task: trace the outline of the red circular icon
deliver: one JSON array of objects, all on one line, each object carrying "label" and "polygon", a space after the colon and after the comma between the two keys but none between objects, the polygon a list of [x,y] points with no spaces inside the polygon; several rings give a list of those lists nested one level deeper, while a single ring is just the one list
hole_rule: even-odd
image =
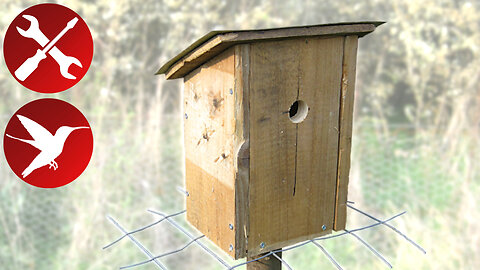
[{"label": "red circular icon", "polygon": [[45,188],[55,188],[68,184],[80,176],[89,163],[93,150],[93,137],[91,128],[87,120],[80,111],[70,104],[64,101],[56,99],[39,99],[26,104],[15,113],[9,121],[4,134],[4,150],[7,161],[14,173],[24,181],[34,186]]},{"label": "red circular icon", "polygon": [[91,34],[87,25],[79,15],[67,7],[56,4],[40,4],[28,8],[19,14],[12,22],[6,32],[3,45],[5,61],[10,72],[22,85],[31,90],[42,93],[57,93],[70,88],[83,78],[90,66],[93,55],[93,42]]}]

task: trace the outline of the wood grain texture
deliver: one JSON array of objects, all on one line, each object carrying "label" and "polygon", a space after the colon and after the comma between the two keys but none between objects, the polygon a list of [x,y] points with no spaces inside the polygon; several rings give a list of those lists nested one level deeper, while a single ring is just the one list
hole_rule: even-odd
[{"label": "wood grain texture", "polygon": [[[201,232],[222,249],[234,257],[235,243],[235,230],[231,230],[229,224],[235,225],[235,195],[234,140],[235,128],[234,95],[230,95],[230,90],[234,88],[234,50],[230,49],[200,67],[185,77],[184,92],[184,111],[186,115],[184,122],[184,138],[186,162],[186,187],[189,194],[187,198],[187,220]],[[231,244],[234,249],[229,249]]]},{"label": "wood grain texture", "polygon": [[[250,45],[250,149],[249,214],[248,255],[253,256],[331,232],[333,227],[337,176],[339,106],[342,69],[343,45],[344,37],[323,38],[313,37],[289,40],[255,43]],[[309,113],[303,122],[295,124],[290,121],[287,111],[296,99],[304,100],[309,107]],[[261,248],[261,243],[265,243],[265,247]],[[326,229],[321,229],[324,224]]]},{"label": "wood grain texture", "polygon": [[248,202],[249,192],[248,188],[250,167],[249,122],[249,55],[250,45],[245,44],[234,46],[235,54],[235,85],[233,94],[235,97],[235,132],[234,143],[236,151],[235,168],[236,173],[235,186],[235,211],[236,215],[235,228],[236,233],[235,258],[242,258],[247,256],[247,245],[249,217],[248,214]]},{"label": "wood grain texture", "polygon": [[254,30],[238,31],[213,31],[190,46],[160,68],[157,74],[165,74],[166,79],[174,79],[183,77],[197,67],[220,53],[224,50],[234,45],[242,43],[249,43],[261,41],[276,40],[281,40],[305,37],[332,36],[340,36],[351,35],[362,36],[374,31],[377,26],[384,22],[353,22],[347,23],[309,26]]},{"label": "wood grain texture", "polygon": [[334,228],[336,231],[345,229],[346,223],[347,211],[346,200],[347,202],[350,165],[353,115],[356,69],[356,63],[358,40],[358,36],[346,36],[344,43],[344,55],[343,60],[341,92],[339,130],[338,165],[337,188],[336,200],[335,221]]},{"label": "wood grain texture", "polygon": [[[187,220],[219,247],[235,259],[250,257],[329,233],[333,230],[341,230],[345,227],[351,140],[357,36],[330,36],[326,37],[309,37],[234,45],[186,75],[184,87],[185,123],[186,187],[190,195],[187,199]],[[288,111],[295,100],[303,100],[309,107],[308,114],[304,121],[297,123],[290,122]]]}]

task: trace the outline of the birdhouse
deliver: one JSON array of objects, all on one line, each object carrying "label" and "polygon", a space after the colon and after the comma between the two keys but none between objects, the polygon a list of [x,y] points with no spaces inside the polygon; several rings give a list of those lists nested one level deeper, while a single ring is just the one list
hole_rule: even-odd
[{"label": "birdhouse", "polygon": [[161,67],[157,74],[165,74],[166,79],[184,78],[184,134],[187,220],[202,233],[233,258],[250,257],[339,230],[344,230],[346,221],[346,207],[350,161],[356,59],[358,38],[372,32],[382,22],[361,22],[243,31],[214,31],[201,38]]}]

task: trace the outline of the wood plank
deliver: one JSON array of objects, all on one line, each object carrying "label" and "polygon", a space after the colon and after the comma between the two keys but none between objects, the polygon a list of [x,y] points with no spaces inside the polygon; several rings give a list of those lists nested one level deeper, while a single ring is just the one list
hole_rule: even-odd
[{"label": "wood plank", "polygon": [[[337,163],[339,106],[343,51],[343,44],[344,36],[330,39],[311,39],[301,55],[305,72],[301,76],[299,99],[304,100],[311,108],[306,120],[298,125],[297,176],[297,193],[295,197],[308,199],[309,200],[295,205],[293,213],[302,213],[308,222],[305,229],[311,235],[318,233],[324,225],[328,233],[333,229],[333,220],[335,205]],[[291,218],[297,220],[293,214]]]},{"label": "wood plank", "polygon": [[302,37],[329,36],[338,36],[353,35],[362,36],[374,31],[377,26],[384,22],[355,22],[353,23],[348,23],[294,27],[239,31],[213,31],[190,46],[160,68],[157,74],[165,74],[166,79],[174,79],[183,77],[197,67],[233,45],[244,43],[284,39],[290,39]]},{"label": "wood plank", "polygon": [[184,111],[187,117],[184,121],[185,168],[186,186],[189,195],[187,199],[187,220],[214,243],[233,257],[235,248],[235,230],[231,230],[229,224],[235,224],[235,190],[234,145],[235,126],[234,107],[235,97],[229,93],[234,87],[234,48],[226,51],[197,69],[185,77],[184,92]]},{"label": "wood plank", "polygon": [[[292,195],[293,189],[295,157],[296,126],[291,123],[286,112],[297,96],[297,76],[288,74],[296,74],[299,64],[298,50],[299,40],[293,41],[280,41],[256,43],[251,45],[250,80],[250,157],[249,208],[250,224],[248,242],[248,255],[252,256],[267,252],[274,245],[287,239],[289,230],[288,209],[287,205]],[[264,248],[260,248],[262,243],[266,244]]]},{"label": "wood plank", "polygon": [[350,167],[350,161],[353,117],[354,97],[356,70],[356,63],[358,40],[358,36],[346,36],[344,44],[344,52],[343,65],[340,108],[338,160],[337,192],[336,199],[335,223],[334,228],[336,231],[345,229],[346,224],[347,210],[346,204],[348,193],[348,187]]},{"label": "wood plank", "polygon": [[165,73],[166,79],[173,79],[180,78],[187,75],[189,72],[210,59],[211,59],[223,51],[227,48],[233,45],[227,41],[234,39],[236,35],[234,34],[225,34],[225,35],[213,37],[209,42],[199,47],[191,52],[187,55],[180,61],[173,64]]},{"label": "wood plank", "polygon": [[[335,200],[338,138],[338,117],[343,47],[343,37],[321,38],[316,37],[282,41],[274,41],[251,44],[250,53],[250,149],[249,216],[248,255],[253,256],[291,244],[317,236],[329,233],[333,227]],[[288,116],[288,111],[292,103],[298,99],[304,99],[311,109],[303,122],[296,124],[291,122]],[[322,230],[322,225],[326,225],[326,230]]]},{"label": "wood plank", "polygon": [[236,178],[235,181],[235,211],[236,215],[235,226],[236,237],[235,252],[235,259],[242,258],[247,256],[247,240],[249,219],[248,212],[248,190],[250,163],[249,129],[249,55],[250,45],[245,44],[235,46],[235,87],[233,93],[235,97],[235,132],[234,143],[236,156],[235,163]]}]

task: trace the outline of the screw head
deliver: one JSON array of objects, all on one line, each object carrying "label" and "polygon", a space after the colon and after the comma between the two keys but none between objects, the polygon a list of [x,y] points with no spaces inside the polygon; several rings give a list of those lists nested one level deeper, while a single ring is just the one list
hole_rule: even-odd
[{"label": "screw head", "polygon": [[188,115],[189,114],[185,113],[185,119],[188,119]]},{"label": "screw head", "polygon": [[265,243],[263,242],[260,243],[260,248],[263,249],[265,248]]},{"label": "screw head", "polygon": [[234,228],[232,224],[229,224],[229,229],[231,230],[235,229]]},{"label": "screw head", "polygon": [[322,225],[322,229],[324,232],[327,228],[326,225]]},{"label": "screw head", "polygon": [[232,96],[233,92],[233,89],[231,88],[230,87],[229,92]]}]

